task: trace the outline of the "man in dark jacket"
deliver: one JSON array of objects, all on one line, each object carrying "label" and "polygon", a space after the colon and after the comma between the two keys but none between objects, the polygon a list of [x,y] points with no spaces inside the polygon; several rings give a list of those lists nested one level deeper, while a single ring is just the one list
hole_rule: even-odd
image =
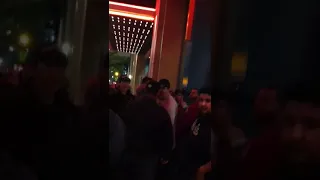
[{"label": "man in dark jacket", "polygon": [[42,48],[32,52],[31,50],[22,74],[21,85],[17,87],[13,93],[11,101],[6,102],[2,101],[6,105],[1,109],[3,117],[0,127],[1,127],[2,147],[7,149],[14,159],[30,167],[39,177],[39,179],[59,179],[63,176],[64,178],[74,176],[74,171],[70,170],[71,163],[74,162],[72,158],[73,151],[71,145],[74,141],[72,128],[74,106],[65,105],[69,101],[66,99],[59,99],[57,104],[57,96],[60,97],[59,92],[63,86],[65,78],[64,73],[67,63],[67,58],[56,48]]},{"label": "man in dark jacket", "polygon": [[126,126],[127,140],[126,163],[126,175],[128,180],[154,180],[156,175],[156,171],[159,160],[165,163],[171,153],[173,142],[173,132],[170,118],[166,110],[157,104],[156,97],[160,89],[160,83],[151,80],[146,87],[146,94],[138,98],[129,105],[124,117],[124,119]]},{"label": "man in dark jacket", "polygon": [[117,180],[121,179],[122,167],[122,163],[123,155],[125,148],[125,126],[121,118],[111,110],[109,110],[109,161],[110,173],[109,177],[112,179]]},{"label": "man in dark jacket", "polygon": [[120,160],[125,147],[125,126],[121,118],[111,110],[109,110],[109,162],[111,166],[114,166],[119,163]]},{"label": "man in dark jacket", "polygon": [[189,135],[185,138],[185,142],[181,142],[180,146],[176,148],[178,152],[177,155],[177,170],[173,174],[173,179],[184,179],[186,180],[195,178],[197,170],[202,166],[208,163],[211,159],[211,136],[212,132],[211,125],[212,121],[211,108],[211,88],[203,88],[200,92],[199,98],[198,105],[200,112],[194,121],[189,132]]},{"label": "man in dark jacket", "polygon": [[131,80],[126,76],[120,76],[117,83],[115,91],[111,96],[110,94],[110,109],[111,109],[117,114],[121,117],[126,108],[127,104],[134,99],[134,97],[131,93],[130,90],[130,84]]}]

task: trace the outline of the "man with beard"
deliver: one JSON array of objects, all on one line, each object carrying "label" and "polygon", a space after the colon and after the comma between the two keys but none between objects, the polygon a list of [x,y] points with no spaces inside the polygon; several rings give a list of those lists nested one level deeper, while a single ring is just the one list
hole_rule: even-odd
[{"label": "man with beard", "polygon": [[118,80],[116,85],[115,92],[111,95],[110,96],[110,109],[112,110],[121,117],[123,112],[124,112],[128,103],[134,99],[134,96],[131,94],[130,89],[131,88],[130,85],[131,79],[126,76],[120,76]]}]

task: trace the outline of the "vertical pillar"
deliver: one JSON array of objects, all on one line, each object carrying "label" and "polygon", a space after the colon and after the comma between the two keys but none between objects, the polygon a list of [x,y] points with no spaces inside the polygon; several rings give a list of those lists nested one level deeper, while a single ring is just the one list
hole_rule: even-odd
[{"label": "vertical pillar", "polygon": [[108,2],[103,0],[70,0],[68,3],[68,9],[69,11],[66,22],[72,22],[70,27],[67,23],[65,41],[69,41],[72,47],[73,51],[69,58],[69,66],[66,72],[70,82],[70,93],[73,99],[76,104],[82,104],[84,92],[89,78],[95,76],[99,72],[99,68],[101,57],[108,49],[106,49],[108,44],[107,38],[108,32],[108,10],[107,12]]},{"label": "vertical pillar", "polygon": [[211,65],[211,50],[212,46],[211,41],[211,37],[213,36],[212,32],[211,21],[213,17],[210,16],[212,10],[211,3],[212,0],[196,0],[195,5],[195,10],[191,41],[189,46],[190,50],[190,56],[185,63],[185,67],[186,71],[185,76],[187,76],[189,81],[188,88],[200,88],[204,86],[206,78],[211,68],[210,63]]},{"label": "vertical pillar", "polygon": [[142,79],[145,75],[145,70],[147,59],[144,55],[138,55],[137,58],[136,64],[135,75],[133,77],[135,80],[135,87],[139,87],[138,86],[141,82],[140,83],[141,77]]},{"label": "vertical pillar", "polygon": [[88,79],[97,76],[99,72],[100,61],[102,60],[102,56],[108,51],[108,27],[109,29],[108,22],[109,18],[108,7],[109,6],[108,1],[102,0],[88,0],[88,4],[87,8],[86,17],[85,31],[83,41],[83,47],[81,67],[81,82],[82,98],[88,84]]},{"label": "vertical pillar", "polygon": [[135,93],[136,87],[136,80],[137,82],[136,75],[137,63],[138,59],[138,55],[136,54],[132,54],[130,57],[131,61],[130,59],[130,73],[132,76],[133,77],[131,81],[132,93]]},{"label": "vertical pillar", "polygon": [[81,96],[81,91],[78,90],[81,88],[81,82],[80,73],[82,56],[83,44],[83,39],[85,23],[87,4],[87,0],[70,0],[68,3],[68,10],[70,10],[67,16],[67,20],[70,24],[67,23],[65,40],[69,41],[73,49],[72,53],[69,57],[69,61],[68,66],[66,70],[66,74],[69,80],[70,88],[70,94],[75,104],[81,104],[80,100]]},{"label": "vertical pillar", "polygon": [[154,30],[152,43],[149,75],[153,78],[158,80],[164,78],[168,79],[171,83],[173,89],[177,88],[179,81],[179,77],[180,65],[182,57],[183,44],[185,36],[185,31],[187,18],[188,8],[188,1],[184,0],[157,0],[156,9],[156,14]]}]

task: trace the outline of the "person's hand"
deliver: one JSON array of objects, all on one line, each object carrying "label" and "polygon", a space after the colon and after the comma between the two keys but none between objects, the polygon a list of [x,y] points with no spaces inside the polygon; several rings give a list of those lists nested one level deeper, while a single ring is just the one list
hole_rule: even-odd
[{"label": "person's hand", "polygon": [[198,171],[196,175],[196,176],[195,180],[205,180],[205,173],[202,173]]},{"label": "person's hand", "polygon": [[168,164],[169,161],[167,160],[165,160],[161,158],[160,161],[162,165],[164,165]]},{"label": "person's hand", "polygon": [[198,169],[198,172],[206,174],[207,173],[211,171],[211,162],[208,163],[203,165]]},{"label": "person's hand", "polygon": [[206,164],[201,166],[197,171],[196,176],[196,180],[203,180],[205,179],[205,175],[211,171],[211,162],[210,162]]}]

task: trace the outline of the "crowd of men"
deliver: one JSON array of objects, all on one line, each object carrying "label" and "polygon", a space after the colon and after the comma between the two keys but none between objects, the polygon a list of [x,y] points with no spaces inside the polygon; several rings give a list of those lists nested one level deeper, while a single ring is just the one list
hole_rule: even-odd
[{"label": "crowd of men", "polygon": [[[166,79],[156,80],[145,77],[133,95],[128,76],[120,76],[114,88],[109,86],[107,69],[84,85],[84,105],[75,105],[70,99],[68,82],[65,76],[65,70],[68,62],[66,57],[56,48],[43,48],[30,52],[22,71],[16,74],[1,74],[0,79],[1,112],[0,131],[1,135],[0,162],[1,166],[0,179],[8,180],[15,179],[23,180],[100,179],[129,180],[181,180],[238,179],[255,180],[286,179],[319,179],[320,141],[320,106],[319,86],[304,82],[284,90],[265,88],[256,93],[253,101],[243,100],[242,95],[237,89],[223,90],[209,88],[193,89],[188,93],[184,90],[171,91],[171,83]],[[255,122],[258,134],[252,137],[246,132],[234,124],[234,120],[243,117],[236,112],[248,103],[251,108],[244,117],[250,118]]]},{"label": "crowd of men", "polygon": [[[253,99],[249,117],[253,119],[258,133],[254,137],[250,137],[241,129],[235,126],[233,122],[235,113],[241,104],[243,99],[237,88],[222,90],[207,88],[203,88],[199,90],[193,89],[189,94],[182,90],[170,91],[170,81],[164,79],[157,81],[147,77],[143,79],[142,83],[136,90],[136,96],[131,94],[129,78],[122,76],[115,88],[111,88],[110,94],[111,100],[110,109],[115,113],[116,121],[121,122],[122,135],[110,134],[109,138],[119,138],[111,141],[121,143],[122,150],[118,146],[113,151],[110,143],[110,156],[117,157],[116,163],[112,165],[114,179],[134,180],[178,180],[241,179],[263,180],[278,179],[320,179],[319,165],[320,151],[320,127],[319,86],[304,82],[281,91],[270,87],[261,89]],[[116,125],[110,126],[110,133],[115,130]]]},{"label": "crowd of men", "polygon": [[49,47],[30,51],[22,71],[5,74],[1,74],[0,81],[1,111],[0,132],[1,136],[0,161],[1,166],[0,179],[7,180],[40,180],[77,179],[81,178],[90,179],[100,179],[107,176],[104,174],[107,167],[107,131],[108,123],[107,121],[109,113],[107,108],[93,108],[89,105],[85,106],[75,106],[70,99],[68,91],[68,82],[65,76],[65,71],[68,62],[66,56],[54,47]]}]

